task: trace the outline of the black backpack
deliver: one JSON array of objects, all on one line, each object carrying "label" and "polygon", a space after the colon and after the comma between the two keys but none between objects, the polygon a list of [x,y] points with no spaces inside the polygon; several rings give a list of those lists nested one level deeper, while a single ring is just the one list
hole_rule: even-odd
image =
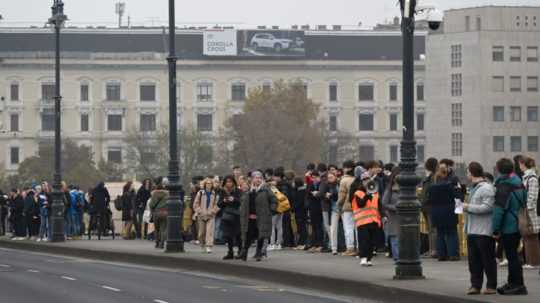
[{"label": "black backpack", "polygon": [[122,196],[118,195],[114,201],[114,206],[117,211],[121,211],[122,209]]}]

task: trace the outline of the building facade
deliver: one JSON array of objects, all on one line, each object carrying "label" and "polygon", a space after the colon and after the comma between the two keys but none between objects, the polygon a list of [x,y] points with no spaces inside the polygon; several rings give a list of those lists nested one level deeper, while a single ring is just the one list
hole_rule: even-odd
[{"label": "building facade", "polygon": [[[327,120],[331,135],[342,131],[352,134],[350,140],[358,152],[353,156],[365,159],[380,159],[386,162],[397,162],[399,158],[399,144],[401,137],[401,93],[402,85],[400,32],[322,30],[304,32],[305,53],[300,56],[218,57],[206,56],[203,51],[203,30],[180,30],[177,36],[178,59],[178,119],[180,128],[192,128],[210,135],[215,134],[229,117],[241,111],[249,90],[258,87],[268,88],[276,81],[302,81],[305,85],[308,97],[321,105],[321,118]],[[151,133],[168,124],[168,77],[166,61],[168,41],[166,33],[160,29],[64,29],[62,36],[62,136],[91,147],[96,161],[103,160],[122,164],[125,156],[125,136],[130,131]],[[5,29],[0,29],[0,147],[0,161],[8,172],[14,172],[25,158],[37,154],[40,144],[52,142],[54,133],[54,63],[53,59],[54,39],[51,29]],[[425,34],[420,33],[415,37],[417,121],[420,161],[424,157],[426,109],[428,102],[424,96],[424,72]],[[331,146],[328,154],[332,162],[343,160]]]},{"label": "building facade", "polygon": [[539,53],[540,43],[540,7],[487,7],[452,10],[445,12],[443,27],[437,32],[431,33],[427,38],[426,71],[426,94],[428,101],[426,126],[427,154],[454,159],[462,167],[470,161],[480,161],[491,172],[500,157],[511,157],[517,154],[528,154],[539,159],[539,147],[540,125],[538,114],[540,103],[539,83],[540,71]]}]

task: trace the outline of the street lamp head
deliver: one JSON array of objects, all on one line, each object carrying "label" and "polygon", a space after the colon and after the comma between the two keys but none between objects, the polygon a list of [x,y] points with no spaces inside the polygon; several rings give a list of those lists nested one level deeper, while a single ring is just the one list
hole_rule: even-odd
[{"label": "street lamp head", "polygon": [[49,19],[48,23],[57,26],[61,27],[68,18],[64,13],[64,3],[60,0],[54,0],[53,6],[51,8],[52,12],[52,16]]}]

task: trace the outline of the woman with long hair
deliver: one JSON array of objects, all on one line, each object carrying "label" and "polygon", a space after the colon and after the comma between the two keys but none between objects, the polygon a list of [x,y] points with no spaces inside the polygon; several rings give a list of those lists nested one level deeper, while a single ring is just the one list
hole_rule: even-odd
[{"label": "woman with long hair", "polygon": [[214,188],[214,180],[208,178],[203,181],[202,189],[196,195],[193,207],[197,220],[198,232],[198,239],[203,250],[207,253],[212,253],[212,249],[214,242],[215,220],[216,214],[218,213],[219,209],[217,205],[217,194]]},{"label": "woman with long hair", "polygon": [[240,194],[235,177],[231,175],[224,178],[221,192],[217,206],[222,210],[221,229],[225,242],[227,243],[228,251],[227,255],[222,259],[226,260],[230,260],[234,258],[234,249],[235,244],[238,248],[238,256],[242,248],[240,234]]},{"label": "woman with long hair", "polygon": [[133,185],[133,181],[128,181],[123,187],[121,199],[122,205],[122,214],[123,230],[122,232],[123,238],[127,240],[132,239],[131,235],[133,227],[133,223],[135,218],[135,200],[136,194]]},{"label": "woman with long hair", "polygon": [[143,180],[142,184],[138,190],[136,195],[135,202],[135,215],[134,219],[136,234],[136,239],[147,238],[148,224],[149,223],[143,222],[143,218],[144,212],[146,208],[147,203],[151,196],[152,184],[152,180],[148,178]]},{"label": "woman with long hair", "polygon": [[387,220],[385,224],[385,231],[387,236],[389,240],[392,256],[392,257],[396,262],[399,258],[398,240],[399,228],[399,223],[397,215],[397,206],[399,198],[399,186],[396,181],[398,175],[400,171],[399,167],[394,167],[391,173],[388,185],[385,191],[382,202],[383,213]]}]

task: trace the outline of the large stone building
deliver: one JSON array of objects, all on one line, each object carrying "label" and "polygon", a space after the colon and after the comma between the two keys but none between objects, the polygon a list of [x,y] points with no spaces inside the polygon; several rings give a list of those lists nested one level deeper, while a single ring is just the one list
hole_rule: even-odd
[{"label": "large stone building", "polygon": [[427,154],[453,159],[462,166],[471,161],[480,161],[490,172],[494,167],[496,160],[501,157],[510,157],[516,154],[529,154],[539,160],[539,145],[540,127],[539,116],[540,96],[539,89],[540,65],[539,58],[540,36],[540,7],[498,7],[488,6],[484,7],[452,10],[445,12],[443,28],[435,33],[430,33],[427,39],[426,80],[426,95],[429,101],[427,108],[426,127]]},{"label": "large stone building", "polygon": [[[302,32],[294,41],[296,54],[280,48],[266,53],[257,49],[226,56],[205,55],[203,50],[204,30],[179,30],[177,37],[179,101],[179,125],[183,128],[191,127],[211,135],[219,129],[227,118],[241,110],[247,92],[254,87],[269,87],[276,80],[299,80],[305,83],[308,97],[322,105],[322,118],[327,119],[331,130],[345,130],[353,135],[352,141],[361,157],[397,162],[401,130],[401,41],[400,32],[350,31],[337,28],[330,30],[322,29]],[[91,147],[96,161],[101,159],[121,163],[125,154],[124,138],[128,130],[152,132],[168,122],[168,81],[166,61],[168,41],[166,33],[160,29],[85,29],[67,28],[62,33],[62,136]],[[22,160],[37,153],[40,145],[53,139],[54,69],[53,59],[54,39],[50,28],[1,28],[0,33],[0,161],[8,171],[14,172]],[[419,152],[423,158],[425,109],[424,90],[424,72],[425,34],[417,33],[415,50]],[[253,44],[239,30],[237,43]],[[329,151],[332,161],[340,161],[333,147]],[[287,31],[273,31],[274,36],[285,35]],[[264,34],[266,30],[257,30],[255,34]]]}]

